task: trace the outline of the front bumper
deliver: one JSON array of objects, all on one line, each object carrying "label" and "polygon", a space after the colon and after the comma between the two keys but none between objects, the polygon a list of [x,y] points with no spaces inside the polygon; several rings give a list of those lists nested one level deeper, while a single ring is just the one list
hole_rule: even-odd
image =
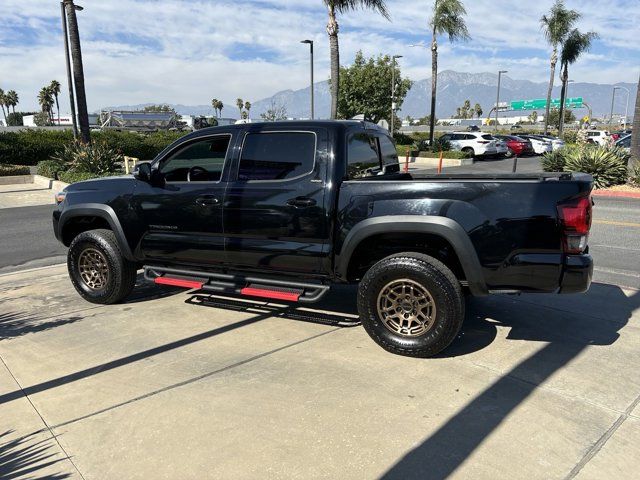
[{"label": "front bumper", "polygon": [[593,261],[591,255],[567,255],[565,258],[562,279],[560,285],[560,289],[558,293],[562,294],[575,293],[581,293],[586,292],[589,288],[592,280],[593,272]]}]

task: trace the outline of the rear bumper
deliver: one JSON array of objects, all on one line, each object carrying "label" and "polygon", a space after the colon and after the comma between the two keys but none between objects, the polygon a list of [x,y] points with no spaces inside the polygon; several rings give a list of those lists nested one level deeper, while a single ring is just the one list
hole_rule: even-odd
[{"label": "rear bumper", "polygon": [[560,285],[560,289],[558,293],[562,294],[586,292],[589,288],[592,280],[593,272],[593,261],[591,255],[567,255],[565,258],[562,279]]}]

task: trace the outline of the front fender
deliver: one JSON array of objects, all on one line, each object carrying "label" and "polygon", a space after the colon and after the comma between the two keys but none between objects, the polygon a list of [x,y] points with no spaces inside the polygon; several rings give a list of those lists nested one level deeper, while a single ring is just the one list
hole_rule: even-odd
[{"label": "front fender", "polygon": [[95,203],[84,203],[69,206],[64,209],[60,216],[55,234],[58,240],[62,242],[65,223],[74,217],[87,216],[93,216],[101,218],[107,221],[117,240],[120,249],[124,257],[128,260],[135,261],[135,259],[128,243],[120,222],[113,208],[108,205]]},{"label": "front fender", "polygon": [[347,271],[350,259],[359,244],[370,236],[383,233],[426,233],[438,235],[449,242],[456,253],[465,274],[471,294],[478,296],[486,295],[488,291],[479,260],[474,246],[465,230],[455,221],[447,217],[433,216],[396,215],[370,218],[357,223],[349,232],[343,244],[340,254],[336,256],[336,273],[342,278],[347,278]]}]

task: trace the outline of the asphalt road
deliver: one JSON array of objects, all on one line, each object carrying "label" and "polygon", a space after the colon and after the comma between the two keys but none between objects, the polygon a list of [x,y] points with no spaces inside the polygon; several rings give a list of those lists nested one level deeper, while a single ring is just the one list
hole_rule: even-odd
[{"label": "asphalt road", "polygon": [[60,263],[66,261],[66,248],[57,241],[53,234],[51,217],[54,205],[41,205],[37,206],[0,209],[0,274],[8,272]]}]

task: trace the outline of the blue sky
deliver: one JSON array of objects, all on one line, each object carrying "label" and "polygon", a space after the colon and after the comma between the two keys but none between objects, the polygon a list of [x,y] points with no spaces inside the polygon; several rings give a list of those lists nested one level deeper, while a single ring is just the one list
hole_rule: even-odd
[{"label": "blue sky", "polygon": [[[326,10],[321,0],[77,0],[86,9],[78,14],[85,65],[89,108],[93,110],[108,105],[153,102],[208,104],[213,96],[232,103],[237,96],[255,101],[281,90],[306,87],[308,80],[308,47],[298,42],[309,37],[315,41],[317,82],[329,77],[329,55],[326,31]],[[539,17],[550,9],[553,0],[526,2],[511,0],[466,0],[467,21],[472,41],[451,46],[445,38],[440,41],[440,68],[473,73],[507,70],[512,78],[547,82],[550,50],[540,32]],[[39,89],[54,78],[66,85],[58,1],[48,0],[1,0],[0,5],[0,88],[18,90],[23,110],[37,108],[36,96]],[[383,53],[404,55],[400,62],[404,73],[416,81],[430,76],[430,51],[423,48],[409,48],[411,43],[429,42],[428,23],[433,0],[387,0],[391,21],[366,10],[340,16],[341,64],[351,63],[358,48],[368,55]],[[636,40],[640,29],[640,0],[566,0],[567,5],[584,13],[579,28],[598,32],[601,36],[590,52],[571,68],[573,80],[604,83],[637,82],[640,71],[640,43]],[[61,110],[68,110],[63,94]]]}]

